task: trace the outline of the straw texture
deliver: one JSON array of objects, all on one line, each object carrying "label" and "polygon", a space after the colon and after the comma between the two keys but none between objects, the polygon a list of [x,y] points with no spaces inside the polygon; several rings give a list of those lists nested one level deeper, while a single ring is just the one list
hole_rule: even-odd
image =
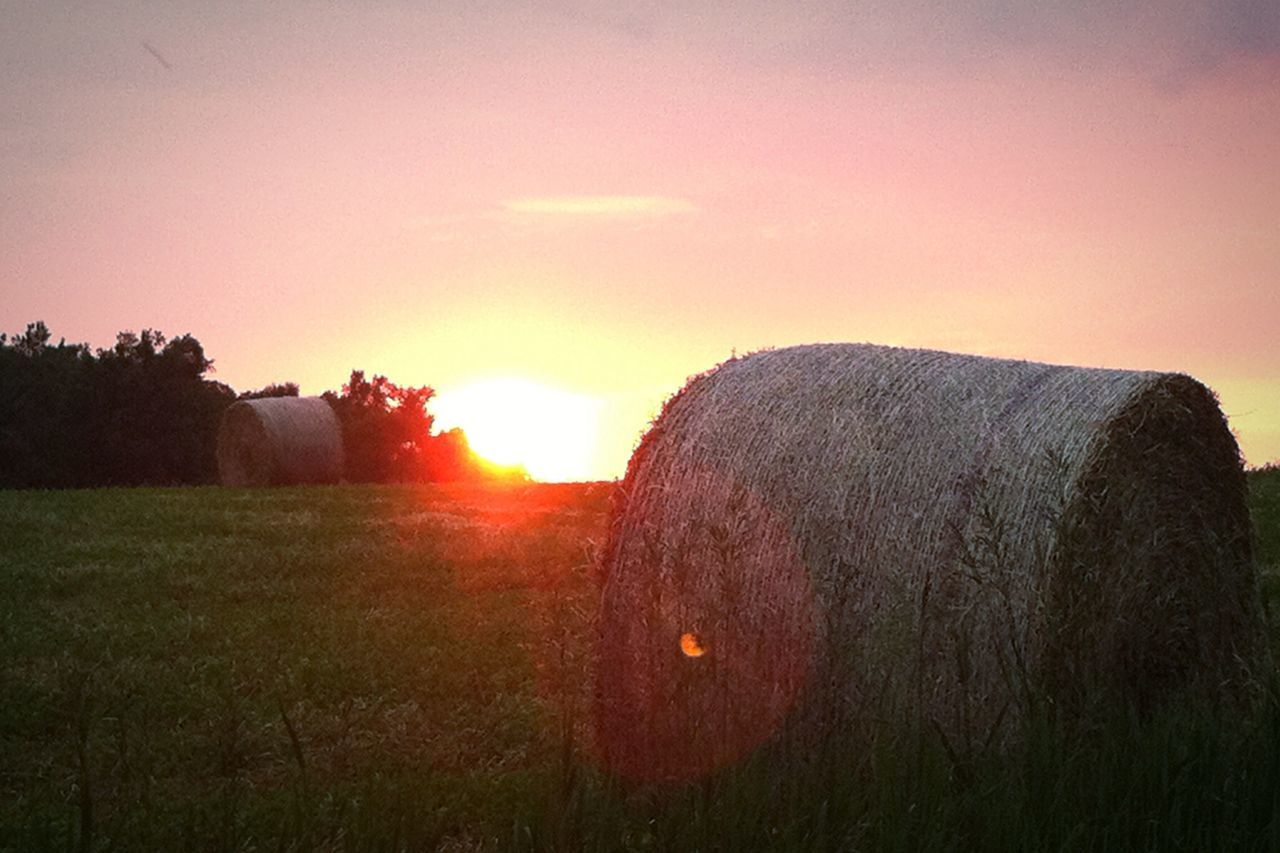
[{"label": "straw texture", "polygon": [[[987,743],[1040,702],[1065,711],[1117,697],[1144,707],[1188,690],[1216,695],[1243,681],[1258,647],[1259,604],[1252,566],[1244,478],[1237,447],[1211,391],[1184,375],[1068,367],[870,345],[823,344],[768,351],[735,359],[693,380],[669,401],[634,454],[617,501],[604,557],[596,720],[604,757],[623,774],[648,778],[693,777],[734,760],[801,718],[831,727],[906,719],[937,730],[955,744]],[[702,653],[690,657],[688,634]]]},{"label": "straw texture", "polygon": [[343,474],[343,446],[340,424],[328,402],[318,397],[276,397],[238,401],[226,409],[220,425],[217,446],[217,458],[221,484],[229,486],[258,486],[337,483]]}]

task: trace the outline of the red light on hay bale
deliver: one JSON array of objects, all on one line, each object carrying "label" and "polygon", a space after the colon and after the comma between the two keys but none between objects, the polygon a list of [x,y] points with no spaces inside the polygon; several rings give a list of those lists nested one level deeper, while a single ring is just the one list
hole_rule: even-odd
[{"label": "red light on hay bale", "polygon": [[[778,732],[807,680],[815,649],[813,598],[808,576],[785,522],[739,482],[707,468],[697,474],[698,488],[720,497],[707,505],[733,507],[736,523],[718,526],[715,519],[690,513],[668,519],[663,548],[631,550],[612,565],[602,606],[598,667],[597,728],[602,755],[612,768],[631,778],[655,781],[693,779],[740,759]],[[735,553],[748,531],[753,543],[765,546]]]},{"label": "red light on hay bale", "polygon": [[680,647],[682,652],[686,657],[693,658],[697,658],[701,657],[706,653],[706,649],[696,634],[690,632],[686,632],[681,635],[680,642]]},{"label": "red light on hay bale", "polygon": [[644,780],[690,779],[737,760],[778,734],[808,744],[851,719],[894,720],[913,713],[950,737],[977,735],[992,744],[1022,716],[1027,695],[1046,694],[1066,713],[1115,701],[1146,707],[1192,691],[1217,699],[1247,689],[1250,663],[1265,654],[1239,451],[1211,391],[1185,375],[1061,366],[872,345],[822,344],[767,351],[729,361],[692,381],[669,401],[631,458],[604,549],[596,723],[602,757],[618,774]]}]

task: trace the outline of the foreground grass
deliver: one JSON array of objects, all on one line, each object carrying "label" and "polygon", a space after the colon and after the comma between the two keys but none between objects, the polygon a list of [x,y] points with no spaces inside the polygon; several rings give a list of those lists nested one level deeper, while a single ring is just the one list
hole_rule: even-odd
[{"label": "foreground grass", "polygon": [[587,590],[585,543],[600,530],[606,495],[601,488],[546,487],[531,489],[340,488],[252,491],[209,489],[0,494],[0,831],[0,848],[248,849],[288,844],[429,849],[440,844],[466,849],[509,833],[512,815],[538,809],[556,765],[547,714],[548,666],[534,655],[548,643],[552,603],[562,607],[567,589]]},{"label": "foreground grass", "polygon": [[[814,754],[788,755],[785,742],[757,754],[752,762],[683,788],[623,788],[596,775],[579,786],[556,820],[523,826],[522,845],[530,849],[803,850],[1280,850],[1280,680],[1263,671],[1250,709],[1172,706],[1153,716],[1102,706],[1083,723],[1038,716],[1024,726],[1017,747],[958,755],[931,730],[913,730],[910,724],[855,726]],[[1251,474],[1250,485],[1263,590],[1273,611],[1280,578],[1280,474],[1280,470]],[[1275,652],[1280,653],[1276,619],[1268,618]]]},{"label": "foreground grass", "polygon": [[1280,612],[1275,611],[1280,604],[1280,466],[1273,465],[1264,470],[1251,472],[1249,477],[1250,491],[1250,505],[1256,533],[1256,543],[1255,556],[1259,571],[1264,603],[1270,608],[1269,623],[1272,634],[1272,646],[1276,651],[1276,660],[1280,663]]},{"label": "foreground grass", "polygon": [[[1056,732],[1031,733],[1027,747],[1003,758],[954,756],[925,733],[904,731],[831,746],[815,759],[780,771],[774,755],[685,788],[624,788],[601,772],[589,756],[586,653],[593,611],[590,552],[603,533],[608,487],[545,486],[514,489],[354,487],[255,491],[204,489],[0,494],[0,848],[7,849],[669,849],[1280,849],[1280,701],[1273,688],[1245,720],[1182,714],[1142,721],[1119,715],[1104,728],[1064,739]],[[1250,475],[1259,559],[1267,600],[1280,597],[1280,471]]]}]

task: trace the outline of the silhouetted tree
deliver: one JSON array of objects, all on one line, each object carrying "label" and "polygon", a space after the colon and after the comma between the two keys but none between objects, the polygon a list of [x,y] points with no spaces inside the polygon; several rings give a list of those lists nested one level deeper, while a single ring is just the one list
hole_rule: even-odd
[{"label": "silhouetted tree", "polygon": [[237,400],[243,400],[282,397],[299,397],[299,387],[297,383],[291,382],[284,383],[271,383],[258,390],[242,392],[237,396]]},{"label": "silhouetted tree", "polygon": [[92,358],[86,345],[61,342],[50,347],[51,334],[43,322],[29,324],[25,332],[10,339],[0,335],[0,487],[63,487],[83,484],[83,473],[93,451],[86,425],[90,404],[88,396]]},{"label": "silhouetted tree", "polygon": [[43,320],[28,325],[25,333],[14,338],[13,348],[20,356],[35,357],[43,352],[51,338],[51,334]]},{"label": "silhouetted tree", "polygon": [[212,482],[216,473],[215,456],[216,434],[220,413],[235,397],[227,386],[203,379],[212,366],[199,341],[189,334],[168,341],[161,332],[144,328],[143,333],[121,332],[113,349],[99,350],[93,387],[96,393],[94,412],[102,463],[98,479],[110,485],[156,485]]},{"label": "silhouetted tree", "polygon": [[[221,414],[238,397],[233,389],[205,377],[214,368],[198,339],[188,334],[171,339],[155,329],[119,332],[113,347],[93,351],[85,344],[52,343],[52,333],[41,321],[12,336],[0,334],[0,488],[125,486],[209,483],[216,478],[215,446]],[[412,482],[525,477],[520,468],[496,468],[477,459],[460,429],[432,436],[433,418],[427,408],[435,393],[431,387],[398,386],[379,374],[370,379],[357,369],[339,393],[326,393],[342,425],[347,461],[346,479],[355,482]],[[239,399],[299,395],[297,383],[286,382],[239,394]]]},{"label": "silhouetted tree", "polygon": [[203,377],[213,367],[198,340],[188,334],[168,341],[160,331],[120,332],[114,347],[92,353],[86,344],[50,344],[51,336],[44,323],[32,323],[24,334],[0,340],[0,485],[16,487],[53,487],[123,485],[154,485],[210,482],[215,474],[214,455],[217,425],[222,411],[234,398],[233,390]]},{"label": "silhouetted tree", "polygon": [[363,370],[353,370],[340,395],[329,392],[324,395],[333,407],[342,426],[346,456],[346,478],[353,482],[403,482],[424,480],[423,455],[429,441],[433,417],[426,408],[435,391],[429,387],[400,387],[379,374],[368,380]]}]

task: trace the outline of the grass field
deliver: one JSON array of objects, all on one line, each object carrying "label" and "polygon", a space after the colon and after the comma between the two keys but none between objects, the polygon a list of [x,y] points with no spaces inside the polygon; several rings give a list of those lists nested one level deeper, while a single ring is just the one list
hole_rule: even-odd
[{"label": "grass field", "polygon": [[[886,742],[851,761],[821,762],[781,779],[761,762],[676,791],[622,787],[592,762],[587,718],[594,593],[591,565],[603,529],[611,485],[522,487],[346,487],[244,491],[221,488],[0,494],[0,848],[13,850],[542,849],[1021,849],[1141,848],[1224,849],[1280,847],[1280,701],[1272,684],[1255,712],[1242,719],[1123,720],[1076,743],[1046,736],[996,760],[961,763],[925,742]],[[1250,475],[1263,591],[1273,610],[1280,598],[1280,470]],[[1280,652],[1280,620],[1271,618],[1272,645]]]}]

